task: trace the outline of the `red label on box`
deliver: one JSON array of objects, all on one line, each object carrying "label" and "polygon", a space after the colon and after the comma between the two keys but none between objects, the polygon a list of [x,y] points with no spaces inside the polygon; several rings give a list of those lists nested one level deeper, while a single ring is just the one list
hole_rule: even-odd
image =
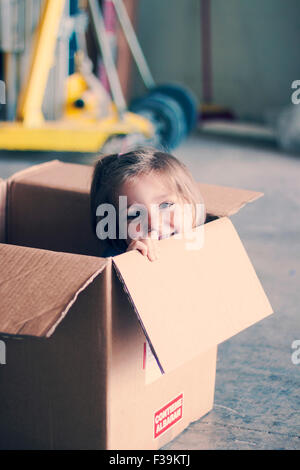
[{"label": "red label on box", "polygon": [[156,438],[169,429],[174,425],[182,418],[183,414],[183,394],[181,394],[171,401],[159,410],[154,414],[154,438]]}]

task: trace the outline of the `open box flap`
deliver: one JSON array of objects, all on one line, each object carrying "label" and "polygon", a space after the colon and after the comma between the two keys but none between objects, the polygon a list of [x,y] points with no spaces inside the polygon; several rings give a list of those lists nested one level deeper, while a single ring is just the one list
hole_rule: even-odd
[{"label": "open box flap", "polygon": [[12,245],[0,244],[0,263],[1,267],[0,278],[0,332],[13,335],[50,336],[67,313],[71,306],[76,300],[79,293],[86,288],[105,267],[109,261],[102,258],[91,257],[36,249]]},{"label": "open box flap", "polygon": [[160,255],[158,261],[152,262],[136,251],[128,252],[113,258],[113,263],[139,319],[141,325],[162,372],[168,372],[201,353],[222,342],[272,313],[272,309],[240,239],[229,218],[220,218],[195,230],[204,230],[204,243],[202,249],[192,250],[185,249],[186,240],[176,240],[174,237],[160,241]]},{"label": "open box flap", "polygon": [[75,191],[79,193],[89,193],[91,182],[93,167],[81,164],[67,163],[57,160],[54,160],[47,162],[24,169],[12,175],[8,180],[9,184],[21,182],[24,184],[60,189],[67,191]]},{"label": "open box flap", "polygon": [[[67,163],[57,160],[53,160],[48,162],[33,166],[12,175],[8,181],[10,185],[20,182],[23,184],[33,185],[58,189],[62,189],[65,191],[75,191],[79,193],[89,194],[93,170],[92,166],[71,163]],[[249,190],[211,184],[198,183],[206,208],[208,214],[220,217],[233,215],[241,209],[244,205],[257,199],[263,195],[263,193]]]},{"label": "open box flap", "polygon": [[198,183],[202,197],[203,197],[207,214],[219,217],[228,216],[235,214],[245,205],[263,196],[263,192],[258,192],[247,190],[229,187],[210,184]]}]

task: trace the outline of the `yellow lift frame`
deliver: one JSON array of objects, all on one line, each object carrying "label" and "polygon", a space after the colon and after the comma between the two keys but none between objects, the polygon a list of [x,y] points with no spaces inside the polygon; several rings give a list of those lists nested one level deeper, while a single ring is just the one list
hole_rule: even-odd
[{"label": "yellow lift frame", "polygon": [[146,138],[150,138],[154,132],[152,124],[142,116],[126,111],[121,116],[113,102],[110,115],[103,119],[95,120],[78,119],[76,120],[65,117],[59,120],[51,121],[46,121],[42,113],[42,104],[49,72],[54,60],[56,41],[63,12],[65,0],[46,0],[34,41],[28,80],[24,85],[19,97],[17,113],[18,120],[14,122],[0,121],[0,149],[15,150],[66,151],[79,152],[95,152],[99,151],[108,138],[117,135],[137,133],[143,134]]}]

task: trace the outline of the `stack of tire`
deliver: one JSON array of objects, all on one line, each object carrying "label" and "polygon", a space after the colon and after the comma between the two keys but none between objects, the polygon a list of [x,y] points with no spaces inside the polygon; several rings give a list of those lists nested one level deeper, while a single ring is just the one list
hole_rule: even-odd
[{"label": "stack of tire", "polygon": [[171,150],[178,146],[195,127],[197,122],[198,110],[197,101],[193,93],[188,89],[179,84],[174,83],[170,84],[161,84],[151,89],[146,96],[134,100],[130,106],[130,111],[145,117],[153,124],[157,140],[164,149]]}]

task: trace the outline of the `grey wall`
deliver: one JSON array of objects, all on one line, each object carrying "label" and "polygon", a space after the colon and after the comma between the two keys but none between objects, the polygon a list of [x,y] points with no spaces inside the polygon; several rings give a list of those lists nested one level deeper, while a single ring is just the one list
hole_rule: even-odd
[{"label": "grey wall", "polygon": [[[155,80],[158,83],[169,81],[178,81],[186,84],[199,95],[201,86],[200,81],[200,31],[199,27],[200,13],[200,4],[198,0],[139,0],[138,15],[137,23],[138,35],[142,48]],[[134,93],[141,93],[144,89],[139,76],[136,73],[133,87]]]},{"label": "grey wall", "polygon": [[[234,110],[238,116],[244,119],[259,121],[263,120],[265,112],[290,103],[292,81],[300,78],[300,0],[211,0],[212,24],[213,93],[214,103],[226,106]],[[138,32],[141,44],[156,81],[160,82],[176,80],[190,87],[201,100],[202,87],[201,78],[200,17],[200,0],[140,0],[138,16]],[[137,74],[135,74],[133,84],[134,94],[143,93],[143,87]]]},{"label": "grey wall", "polygon": [[213,33],[213,53],[214,97],[216,102],[233,107],[241,117],[261,119],[264,111],[282,105],[289,104],[290,100],[292,81],[300,77],[300,56],[299,52],[300,36],[300,0],[212,0]]}]

